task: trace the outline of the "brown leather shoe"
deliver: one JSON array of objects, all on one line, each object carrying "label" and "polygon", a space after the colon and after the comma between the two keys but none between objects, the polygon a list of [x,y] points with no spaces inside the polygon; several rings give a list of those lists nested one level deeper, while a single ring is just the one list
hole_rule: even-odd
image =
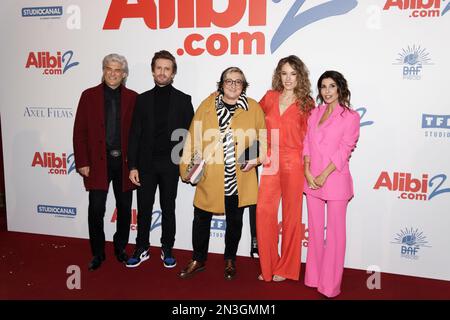
[{"label": "brown leather shoe", "polygon": [[227,280],[233,280],[236,275],[236,271],[235,262],[231,259],[226,259],[225,261],[224,278]]},{"label": "brown leather shoe", "polygon": [[190,260],[189,264],[178,274],[180,278],[185,279],[192,277],[194,274],[202,271],[205,270],[205,263],[194,260]]}]

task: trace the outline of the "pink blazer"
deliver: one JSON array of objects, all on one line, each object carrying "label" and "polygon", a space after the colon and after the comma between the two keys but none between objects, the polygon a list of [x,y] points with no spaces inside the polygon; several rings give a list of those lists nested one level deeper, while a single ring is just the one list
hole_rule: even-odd
[{"label": "pink blazer", "polygon": [[303,156],[308,155],[310,158],[310,167],[311,173],[315,176],[319,175],[328,165],[331,161],[336,166],[336,170],[329,175],[323,187],[316,190],[309,189],[305,178],[304,192],[324,200],[345,200],[350,199],[353,195],[353,183],[349,168],[349,159],[359,137],[360,121],[360,117],[358,113],[350,109],[350,111],[339,105],[334,110],[328,119],[319,127],[319,122],[326,109],[326,105],[320,105],[312,111],[311,115],[308,120],[308,124],[307,131],[304,143]]}]

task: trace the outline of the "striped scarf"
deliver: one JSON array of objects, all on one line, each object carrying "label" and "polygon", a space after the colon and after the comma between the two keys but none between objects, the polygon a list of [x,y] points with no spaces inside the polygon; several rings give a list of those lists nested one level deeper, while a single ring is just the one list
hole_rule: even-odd
[{"label": "striped scarf", "polygon": [[[232,133],[229,129],[224,136],[223,140],[224,166],[225,167],[224,178],[225,196],[238,195],[236,175],[236,157],[234,147],[234,141]],[[217,117],[218,117],[219,126],[221,134],[224,134],[226,129],[231,121],[236,109],[240,108],[246,111],[248,110],[248,102],[245,94],[243,92],[239,97],[236,105],[229,109],[224,105],[223,98],[223,94],[218,95],[215,100]]]}]

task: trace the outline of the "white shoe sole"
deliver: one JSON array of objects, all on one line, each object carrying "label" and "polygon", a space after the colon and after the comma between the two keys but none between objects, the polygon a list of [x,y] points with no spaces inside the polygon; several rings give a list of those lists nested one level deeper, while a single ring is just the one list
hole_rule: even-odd
[{"label": "white shoe sole", "polygon": [[167,268],[173,268],[177,265],[176,261],[174,265],[166,265],[164,262],[164,256],[162,252],[161,254],[161,259],[163,262],[164,267]]},{"label": "white shoe sole", "polygon": [[137,267],[143,262],[149,259],[151,257],[148,255],[142,258],[141,259],[137,264],[132,265],[126,264],[126,267],[129,268],[133,268]]}]

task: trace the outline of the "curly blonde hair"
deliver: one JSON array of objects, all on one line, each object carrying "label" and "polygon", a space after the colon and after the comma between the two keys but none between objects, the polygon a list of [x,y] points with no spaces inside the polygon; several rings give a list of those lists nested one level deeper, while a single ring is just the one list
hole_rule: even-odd
[{"label": "curly blonde hair", "polygon": [[290,55],[279,60],[278,64],[274,72],[272,79],[272,89],[277,91],[282,92],[284,88],[281,78],[281,72],[282,68],[286,63],[290,65],[297,73],[297,85],[294,89],[294,93],[297,98],[296,103],[300,110],[305,113],[309,113],[314,107],[314,100],[311,96],[311,84],[309,78],[309,72],[306,66],[300,58],[295,55]]}]

